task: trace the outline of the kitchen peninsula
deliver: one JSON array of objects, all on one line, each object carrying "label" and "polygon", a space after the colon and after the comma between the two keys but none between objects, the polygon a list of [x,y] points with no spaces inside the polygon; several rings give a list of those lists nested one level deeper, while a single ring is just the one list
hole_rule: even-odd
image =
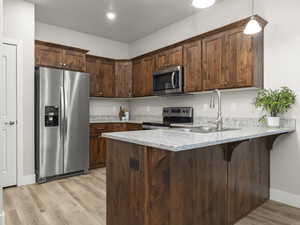
[{"label": "kitchen peninsula", "polygon": [[273,128],[253,127],[227,131],[210,133],[206,134],[202,133],[186,132],[180,129],[154,130],[110,133],[103,133],[107,140],[107,225],[200,225],[229,225],[233,224],[270,198],[270,151],[276,138],[282,134],[293,132],[295,128]]}]

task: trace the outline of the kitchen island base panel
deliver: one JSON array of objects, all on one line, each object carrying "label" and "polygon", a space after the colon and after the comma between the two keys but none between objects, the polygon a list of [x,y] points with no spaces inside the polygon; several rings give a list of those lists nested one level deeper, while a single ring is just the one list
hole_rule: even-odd
[{"label": "kitchen island base panel", "polygon": [[222,224],[227,225],[233,224],[269,199],[270,153],[267,147],[267,136],[246,141],[236,144],[229,161],[226,156],[229,149],[228,144],[214,146],[178,152],[174,152],[108,139],[107,148],[107,225],[218,225]]}]

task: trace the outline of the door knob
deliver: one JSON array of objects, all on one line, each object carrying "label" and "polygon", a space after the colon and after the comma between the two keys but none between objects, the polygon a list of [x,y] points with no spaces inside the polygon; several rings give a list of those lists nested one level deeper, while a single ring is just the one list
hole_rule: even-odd
[{"label": "door knob", "polygon": [[8,121],[10,122],[5,122],[5,125],[13,126],[15,123],[15,121]]}]

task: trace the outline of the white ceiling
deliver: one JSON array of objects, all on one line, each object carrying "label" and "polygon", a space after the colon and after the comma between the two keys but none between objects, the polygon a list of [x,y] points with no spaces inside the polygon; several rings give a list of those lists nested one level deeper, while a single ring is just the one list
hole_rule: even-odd
[{"label": "white ceiling", "polygon": [[[36,4],[36,18],[38,21],[71,29],[99,36],[118,41],[130,43],[144,37],[153,32],[168,25],[200,11],[197,9],[193,8],[191,4],[192,0],[27,0]],[[116,21],[108,21],[105,14],[111,10],[117,13]]]}]

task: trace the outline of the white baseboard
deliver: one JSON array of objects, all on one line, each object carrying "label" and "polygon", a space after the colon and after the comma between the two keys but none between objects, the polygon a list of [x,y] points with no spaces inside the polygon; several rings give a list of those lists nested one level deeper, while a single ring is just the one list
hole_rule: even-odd
[{"label": "white baseboard", "polygon": [[36,179],[35,174],[30,174],[32,175],[21,176],[18,181],[18,184],[16,185],[20,186],[32,184],[36,183]]},{"label": "white baseboard", "polygon": [[291,193],[286,192],[276,189],[270,189],[270,199],[275,201],[279,202],[295,207],[300,208],[300,195],[296,195]]}]

